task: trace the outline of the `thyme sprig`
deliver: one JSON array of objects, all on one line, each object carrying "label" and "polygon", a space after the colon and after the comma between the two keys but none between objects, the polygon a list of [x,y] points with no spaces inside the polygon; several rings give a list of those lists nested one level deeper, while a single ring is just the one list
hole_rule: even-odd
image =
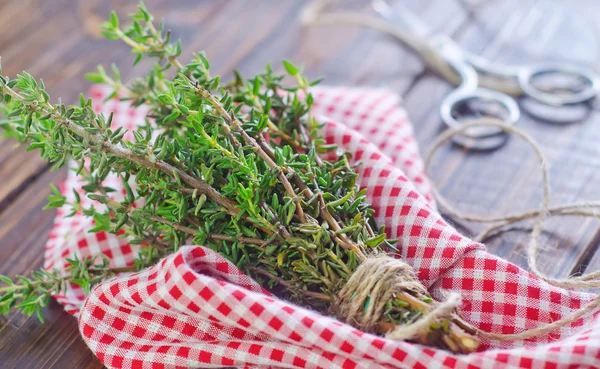
[{"label": "thyme sprig", "polygon": [[[315,83],[309,82],[295,65],[285,60],[283,67],[296,83],[293,87],[283,85],[284,76],[276,74],[269,64],[265,72],[247,80],[237,73],[231,82],[222,84],[219,76],[211,76],[209,60],[203,52],[195,53],[189,63],[181,63],[182,46],[180,41],[171,42],[171,35],[160,22],[157,27],[144,5],[140,4],[138,12],[130,16],[131,26],[124,28],[115,12],[103,26],[105,37],[124,41],[136,56],[134,65],[146,57],[155,58],[154,66],[142,77],[129,84],[123,83],[118,68],[112,65],[110,76],[102,66],[88,77],[91,81],[106,84],[114,88],[109,98],[119,96],[135,105],[146,104],[150,109],[146,122],[132,132],[133,140],[125,140],[126,129],[112,127],[112,117],[94,113],[91,100],[81,95],[79,105],[67,106],[61,102],[52,103],[43,83],[25,72],[13,79],[0,73],[0,110],[6,118],[1,124],[7,134],[29,143],[29,149],[39,149],[42,157],[58,168],[73,159],[84,182],[83,194],[101,205],[83,208],[79,193],[74,192],[75,202],[70,202],[56,190],[50,198],[49,207],[71,206],[75,215],[78,211],[95,220],[94,232],[111,232],[126,237],[131,244],[141,245],[133,269],[138,270],[153,264],[185,243],[208,246],[282,297],[327,312],[343,286],[365,258],[393,247],[393,241],[386,239],[384,229],[375,227],[372,209],[356,183],[357,175],[344,152],[336,160],[324,161],[318,155],[336,148],[325,144],[318,134],[319,125],[310,113],[313,100],[309,87]],[[2,276],[8,287],[0,289],[0,305],[2,314],[15,307],[27,314],[39,313],[51,294],[58,294],[71,282],[87,289],[119,271],[109,268],[106,260],[99,264],[91,259],[69,259],[70,266],[64,273],[43,270],[32,274],[32,278],[18,277],[16,283]],[[432,309],[434,304],[430,296],[402,290],[387,302],[378,327],[382,333],[400,324],[408,324]],[[462,352],[473,350],[477,342],[462,330],[454,320],[442,320],[418,338],[422,342]],[[102,183],[111,173],[121,178],[126,194],[120,202],[111,197],[113,190]]]},{"label": "thyme sprig", "polygon": [[66,289],[66,283],[77,284],[87,293],[96,284],[114,275],[115,273],[133,271],[134,269],[129,267],[119,268],[110,268],[108,259],[104,256],[99,262],[96,258],[66,258],[68,276],[61,275],[57,270],[51,271],[42,270],[38,271],[33,271],[31,277],[19,276],[14,281],[0,274],[0,280],[8,286],[0,287],[0,314],[8,314],[11,308],[15,307],[21,310],[23,314],[30,316],[34,314],[43,322],[42,309],[48,306],[52,294],[58,294]]}]

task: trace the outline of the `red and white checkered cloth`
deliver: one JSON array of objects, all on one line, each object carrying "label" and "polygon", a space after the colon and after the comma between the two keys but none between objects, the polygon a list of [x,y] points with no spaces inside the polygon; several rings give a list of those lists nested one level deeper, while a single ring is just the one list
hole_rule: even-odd
[{"label": "red and white checkered cloth", "polygon": [[[229,366],[255,368],[495,368],[501,367],[542,368],[600,368],[600,322],[590,316],[552,334],[520,342],[486,342],[479,352],[463,356],[411,343],[392,341],[359,331],[333,319],[275,298],[214,251],[198,246],[185,246],[153,267],[140,272],[116,277],[97,286],[87,298],[78,287],[71,287],[64,296],[56,296],[69,312],[78,316],[81,334],[89,347],[108,368],[172,368]],[[328,117],[323,133],[328,142],[338,144],[364,163],[358,168],[360,182],[376,212],[376,222],[386,225],[390,237],[400,239],[398,256],[410,264],[435,298],[443,300],[447,290],[462,295],[461,310],[468,321],[487,331],[513,333],[557,320],[591,300],[595,295],[569,291],[551,286],[527,272],[487,252],[484,246],[467,239],[445,222],[436,210],[411,127],[395,93],[384,90],[333,88],[314,88],[316,113]],[[132,265],[137,247],[128,245],[125,239],[103,233],[87,233],[93,222],[80,215],[64,218],[69,209],[60,209],[46,249],[46,268],[65,268],[65,256],[106,254],[114,267]],[[142,109],[134,110],[126,103],[112,100],[102,104],[108,90],[97,86],[92,92],[97,111],[115,111],[114,123],[132,127],[141,122],[146,112]],[[82,185],[72,173],[62,188],[72,198],[71,189]],[[109,177],[107,185],[120,188],[118,179]]]}]

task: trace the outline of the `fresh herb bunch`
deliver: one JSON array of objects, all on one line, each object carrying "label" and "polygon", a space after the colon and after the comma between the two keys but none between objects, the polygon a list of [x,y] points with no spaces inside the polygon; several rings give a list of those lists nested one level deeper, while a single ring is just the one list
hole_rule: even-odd
[{"label": "fresh herb bunch", "polygon": [[[365,259],[393,246],[382,230],[375,227],[372,208],[365,201],[365,191],[356,186],[357,175],[345,154],[332,161],[322,160],[318,154],[332,150],[318,135],[319,125],[310,112],[313,99],[308,88],[312,85],[293,64],[284,61],[285,70],[297,81],[297,87],[282,87],[283,76],[275,74],[270,66],[261,74],[246,80],[237,73],[231,82],[223,84],[218,76],[210,75],[210,64],[203,53],[194,54],[190,63],[182,64],[178,59],[182,52],[181,41],[171,42],[170,32],[164,32],[162,22],[157,28],[145,6],[141,3],[138,12],[130,16],[133,25],[123,30],[114,11],[103,27],[106,38],[123,40],[136,56],[135,65],[146,56],[158,59],[148,74],[126,85],[122,82],[117,68],[112,66],[110,75],[101,67],[87,78],[94,82],[107,84],[115,88],[111,97],[119,96],[135,105],[145,104],[151,108],[145,124],[133,131],[133,141],[124,140],[125,128],[111,128],[112,115],[107,118],[94,112],[91,101],[82,95],[78,106],[66,106],[60,102],[52,104],[43,83],[25,72],[13,80],[0,75],[0,99],[5,133],[29,144],[29,150],[39,149],[43,158],[59,167],[72,160],[78,164],[76,171],[85,181],[85,195],[105,205],[103,209],[82,207],[76,192],[73,213],[80,211],[95,220],[94,232],[102,231],[122,234],[140,247],[133,271],[145,268],[186,243],[209,246],[280,296],[324,312],[331,312],[340,291],[353,273]],[[0,289],[0,312],[6,314],[14,306],[27,314],[40,313],[52,294],[60,292],[68,282],[88,288],[121,270],[111,270],[106,261],[72,259],[66,274],[42,270],[14,281],[1,277],[8,285]],[[375,330],[384,333],[397,325],[408,324],[427,314],[436,305],[429,296],[410,291],[397,291],[387,302]],[[473,351],[478,342],[462,330],[459,317],[453,316],[433,324],[416,338],[421,342],[460,352]],[[114,201],[109,196],[113,190],[102,184],[110,172],[120,176],[127,193],[122,202]],[[56,191],[50,198],[49,207],[61,207],[67,203],[66,198]],[[142,199],[143,206],[132,205]],[[369,295],[363,303],[367,309]]]}]

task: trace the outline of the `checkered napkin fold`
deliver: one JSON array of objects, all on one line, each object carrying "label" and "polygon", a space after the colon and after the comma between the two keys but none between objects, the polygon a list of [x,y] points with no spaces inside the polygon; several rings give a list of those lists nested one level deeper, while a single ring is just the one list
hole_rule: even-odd
[{"label": "checkered napkin fold", "polygon": [[[479,368],[514,367],[535,368],[600,367],[600,322],[591,317],[582,319],[552,334],[517,342],[485,342],[480,351],[463,356],[411,343],[394,341],[362,332],[335,320],[276,298],[218,254],[207,248],[191,245],[183,247],[154,266],[136,273],[120,275],[99,285],[87,296],[77,286],[70,286],[66,294],[56,297],[68,312],[78,316],[82,337],[97,357],[109,368],[176,368],[199,367],[284,368]],[[388,236],[399,240],[397,256],[412,265],[421,281],[436,299],[443,300],[449,290],[462,295],[461,310],[466,319],[483,330],[500,333],[513,333],[555,321],[591,300],[595,296],[553,287],[525,271],[487,252],[484,246],[467,239],[445,222],[436,209],[411,126],[396,94],[385,90],[333,88],[316,88],[313,92],[315,99],[315,114],[323,116],[326,123],[322,132],[328,142],[337,144],[363,163],[358,168],[359,180],[376,212],[376,223],[386,225]],[[65,258],[74,254],[82,256],[105,254],[114,268],[132,265],[137,249],[112,233],[89,233],[93,222],[79,214],[65,219],[68,209],[59,209],[45,252],[45,268],[65,268]],[[105,113],[115,112],[114,124],[131,128],[142,122],[147,110],[143,107],[134,110],[127,103],[114,100],[103,102],[109,90],[97,86],[92,89],[95,110]],[[82,185],[71,172],[63,186],[63,191],[68,197]],[[121,189],[119,179],[108,177],[106,185]]]}]

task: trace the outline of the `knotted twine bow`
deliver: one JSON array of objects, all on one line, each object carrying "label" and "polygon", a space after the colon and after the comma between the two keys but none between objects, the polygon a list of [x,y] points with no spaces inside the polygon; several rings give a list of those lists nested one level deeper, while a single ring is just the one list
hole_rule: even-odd
[{"label": "knotted twine bow", "polygon": [[[332,305],[331,310],[333,314],[365,332],[374,332],[379,322],[387,303],[394,294],[404,291],[410,291],[414,296],[423,297],[429,296],[426,288],[419,282],[411,266],[400,260],[384,255],[370,256],[360,264],[350,277],[340,292],[337,301]],[[397,340],[413,339],[421,332],[427,331],[431,324],[437,320],[450,314],[460,305],[460,299],[458,295],[452,293],[447,299],[412,323],[398,326],[386,334],[386,338]],[[368,300],[368,305],[365,310],[365,305]]]}]

